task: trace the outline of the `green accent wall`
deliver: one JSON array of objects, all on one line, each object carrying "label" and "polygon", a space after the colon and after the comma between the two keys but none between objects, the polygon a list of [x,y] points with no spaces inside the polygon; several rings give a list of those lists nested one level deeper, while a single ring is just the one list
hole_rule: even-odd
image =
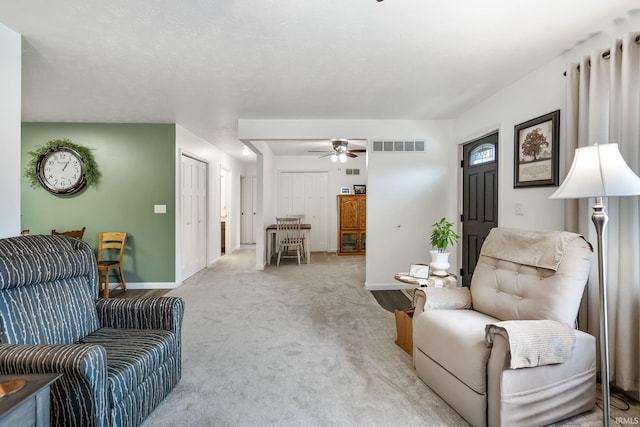
[{"label": "green accent wall", "polygon": [[[21,169],[21,228],[30,230],[30,234],[49,234],[53,228],[61,231],[86,227],[84,239],[96,250],[99,232],[119,231],[129,233],[124,262],[125,279],[130,283],[140,283],[175,282],[175,168],[175,124],[114,124],[92,123],[22,123]],[[39,186],[35,188],[30,187],[23,173],[30,159],[29,152],[51,140],[65,138],[90,149],[97,164],[100,175],[97,186],[92,186],[73,196],[63,197],[52,195]],[[167,214],[154,214],[155,204],[166,205]]]}]

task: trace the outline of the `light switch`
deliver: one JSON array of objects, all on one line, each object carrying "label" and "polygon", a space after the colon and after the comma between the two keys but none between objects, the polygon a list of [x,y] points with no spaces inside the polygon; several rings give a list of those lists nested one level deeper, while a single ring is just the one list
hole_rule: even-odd
[{"label": "light switch", "polygon": [[522,216],[524,215],[524,211],[523,204],[521,203],[516,203],[514,206],[514,214],[517,215]]},{"label": "light switch", "polygon": [[154,205],[154,213],[165,214],[166,214],[166,205]]}]

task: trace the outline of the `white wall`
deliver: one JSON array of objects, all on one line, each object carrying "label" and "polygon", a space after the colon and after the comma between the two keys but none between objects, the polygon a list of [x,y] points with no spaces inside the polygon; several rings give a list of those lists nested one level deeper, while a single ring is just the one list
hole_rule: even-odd
[{"label": "white wall", "polygon": [[[402,287],[393,277],[395,273],[408,271],[410,264],[419,262],[428,263],[430,246],[428,241],[433,223],[444,216],[456,223],[455,193],[451,193],[448,172],[450,167],[455,167],[455,157],[450,156],[448,147],[452,144],[452,129],[450,121],[379,121],[368,126],[370,139],[422,139],[426,141],[424,153],[402,153],[368,152],[366,289],[392,289]],[[456,256],[452,253],[451,264],[455,266]]]},{"label": "white wall", "polygon": [[21,228],[21,202],[20,195],[21,147],[21,35],[0,24],[0,77],[0,129],[0,146],[2,150],[3,165],[0,169],[0,180],[3,184],[0,188],[0,199],[2,204],[0,210],[0,238],[19,235]]},{"label": "white wall", "polygon": [[[451,155],[458,155],[460,144],[483,135],[492,130],[498,129],[500,133],[499,148],[499,225],[540,230],[564,230],[564,201],[546,199],[557,187],[523,188],[513,189],[514,141],[514,126],[531,119],[558,109],[561,109],[560,183],[565,175],[565,107],[565,78],[563,74],[569,63],[579,62],[581,56],[589,55],[592,49],[604,50],[608,48],[612,40],[627,32],[640,30],[640,9],[614,22],[588,40],[554,60],[543,65],[539,69],[481,103],[474,106],[454,120],[454,139],[456,143],[451,148]],[[514,207],[517,203],[523,206],[524,215],[515,215]],[[459,179],[457,170],[452,169],[450,173],[451,179]],[[458,189],[462,185],[458,180]]]},{"label": "white wall", "polygon": [[[367,184],[367,174],[366,155],[362,154],[355,158],[349,158],[346,163],[332,162],[329,157],[319,158],[319,156],[274,156],[274,163],[275,173],[274,180],[276,184],[276,200],[280,200],[279,187],[279,172],[328,172],[328,181],[326,198],[328,203],[327,210],[327,233],[328,251],[337,251],[337,196],[341,187],[349,187],[353,194],[353,185]],[[360,169],[360,175],[346,175],[345,168]],[[273,216],[272,222],[276,222]]]},{"label": "white wall", "polygon": [[229,183],[228,206],[228,224],[229,236],[227,236],[228,251],[232,251],[240,247],[240,183],[240,177],[244,169],[244,164],[224,153],[213,145],[179,125],[176,125],[176,204],[177,208],[176,221],[176,282],[181,282],[184,278],[180,277],[181,255],[181,222],[179,193],[180,189],[180,154],[186,154],[208,163],[208,183],[209,187],[208,202],[208,229],[209,239],[207,243],[207,264],[211,265],[218,261],[221,256],[220,203],[220,175],[222,167],[227,170],[227,178]]},{"label": "white wall", "polygon": [[266,263],[266,227],[272,223],[272,219],[276,214],[276,190],[274,160],[274,156],[265,142],[256,142],[252,146],[257,155],[257,186],[256,227],[256,269],[260,270],[264,270]]},{"label": "white wall", "polygon": [[[448,165],[452,163],[454,170],[456,161],[448,148],[453,145],[451,121],[377,120],[239,120],[238,137],[243,140],[293,139],[329,139],[337,137],[352,139],[365,139],[371,141],[378,139],[425,139],[427,152],[419,154],[381,153],[374,155],[370,149],[367,155],[367,228],[366,287],[372,289],[391,289],[401,287],[400,283],[392,279],[395,273],[407,270],[411,263],[428,260],[428,239],[432,223],[443,216],[452,219],[456,218],[456,195],[449,190],[456,185],[448,181]],[[258,180],[272,180],[276,170],[274,165],[263,177],[259,167]],[[265,182],[264,190],[275,189],[276,182]],[[274,208],[270,213],[265,212],[265,218],[271,218],[276,213]],[[270,194],[272,204],[276,194]],[[453,256],[452,265],[457,259]]]}]

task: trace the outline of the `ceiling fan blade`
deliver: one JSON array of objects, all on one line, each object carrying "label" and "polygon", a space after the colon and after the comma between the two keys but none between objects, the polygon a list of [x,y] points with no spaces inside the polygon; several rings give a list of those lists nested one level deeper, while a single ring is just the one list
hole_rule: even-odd
[{"label": "ceiling fan blade", "polygon": [[330,153],[325,154],[319,157],[320,158],[322,158],[330,156],[334,154],[335,153],[330,152]]},{"label": "ceiling fan blade", "polygon": [[310,150],[307,152],[314,153],[333,153],[333,151],[323,150]]},{"label": "ceiling fan blade", "polygon": [[345,155],[349,157],[354,158],[358,157],[357,155],[350,151],[348,151],[344,153]]},{"label": "ceiling fan blade", "polygon": [[365,153],[366,151],[366,149],[352,149],[347,151],[350,151],[348,152],[357,153]]}]

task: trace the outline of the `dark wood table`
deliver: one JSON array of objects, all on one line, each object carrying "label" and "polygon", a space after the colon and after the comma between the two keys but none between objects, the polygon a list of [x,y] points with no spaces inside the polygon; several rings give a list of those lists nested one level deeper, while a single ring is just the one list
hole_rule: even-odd
[{"label": "dark wood table", "polygon": [[0,382],[19,379],[24,379],[26,383],[23,388],[19,390],[0,398],[0,427],[29,426],[45,427],[50,425],[50,385],[59,378],[62,374],[34,374],[30,375],[0,375]]}]

